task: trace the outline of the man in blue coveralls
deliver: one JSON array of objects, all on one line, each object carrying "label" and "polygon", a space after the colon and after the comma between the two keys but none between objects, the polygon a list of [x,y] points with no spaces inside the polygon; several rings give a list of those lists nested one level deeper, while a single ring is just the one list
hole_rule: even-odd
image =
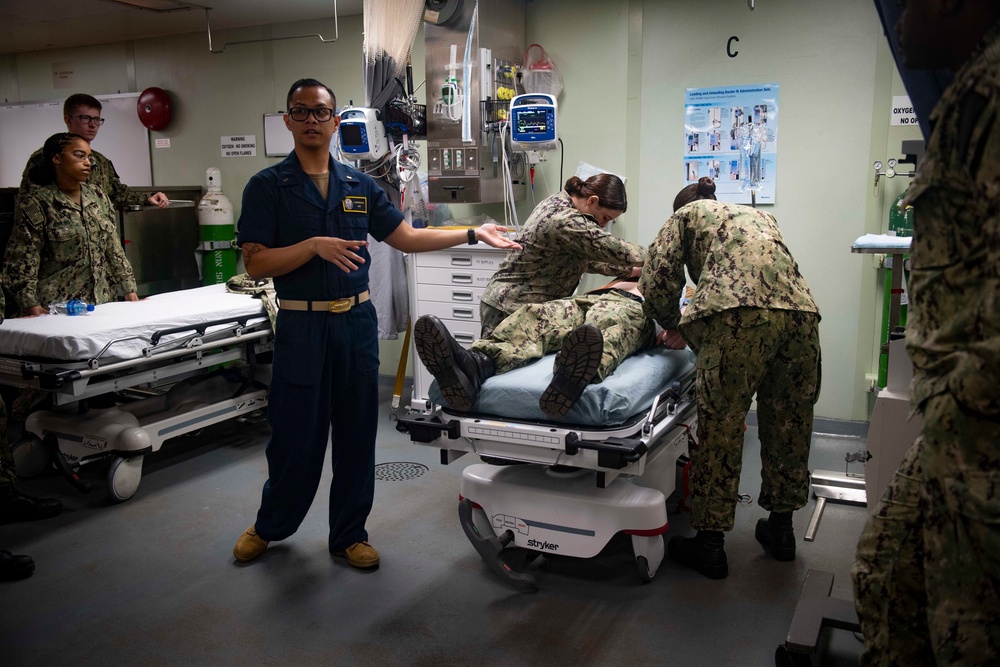
[{"label": "man in blue coveralls", "polygon": [[332,444],[333,480],[330,495],[329,551],[357,568],[374,568],[380,563],[379,553],[369,544],[365,524],[373,504],[375,443],[379,410],[377,392],[378,352],[376,311],[369,300],[367,235],[404,252],[431,251],[480,240],[499,249],[520,247],[500,233],[508,230],[489,223],[469,230],[413,229],[372,178],[331,158],[330,142],[339,125],[334,92],[314,78],[295,81],[288,93],[285,123],[293,135],[294,151],[283,161],[254,175],[244,190],[238,237],[248,274],[255,278],[272,277],[280,306],[277,319],[269,413],[272,436],[266,447],[268,474],[255,524],[241,535],[233,550],[235,559],[245,563],[262,555],[270,541],[291,537],[303,520],[318,489],[328,438]]}]

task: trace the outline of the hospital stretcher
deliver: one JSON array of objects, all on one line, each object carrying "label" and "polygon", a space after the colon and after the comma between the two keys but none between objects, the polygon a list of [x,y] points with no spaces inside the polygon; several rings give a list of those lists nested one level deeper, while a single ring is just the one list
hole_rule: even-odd
[{"label": "hospital stretcher", "polygon": [[663,534],[668,530],[667,499],[676,487],[679,460],[685,461],[697,427],[694,393],[694,357],[690,351],[658,348],[630,357],[602,383],[591,385],[562,421],[550,421],[538,407],[538,399],[552,377],[553,354],[522,368],[486,380],[475,405],[470,412],[457,412],[444,405],[434,383],[425,409],[412,409],[399,418],[398,429],[409,434],[412,442],[441,449],[441,461],[445,465],[468,453],[479,455],[485,463],[466,466],[462,475],[459,510],[460,523],[469,540],[491,568],[512,586],[526,593],[537,589],[534,575],[516,570],[542,553],[587,558],[596,556],[618,532],[630,535],[640,579],[650,582],[664,557]]},{"label": "hospital stretcher", "polygon": [[271,350],[274,334],[260,300],[249,295],[228,293],[223,284],[153,296],[137,303],[109,303],[98,306],[94,312],[80,316],[53,315],[6,320],[0,327],[0,384],[47,393],[53,407],[29,413],[25,425],[25,436],[12,446],[17,473],[30,477],[54,463],[80,491],[88,491],[90,485],[76,474],[80,465],[111,459],[107,475],[107,492],[117,503],[132,497],[139,484],[144,454],[158,451],[166,440],[230,419],[247,415],[267,406],[267,386],[258,379],[258,355]]}]

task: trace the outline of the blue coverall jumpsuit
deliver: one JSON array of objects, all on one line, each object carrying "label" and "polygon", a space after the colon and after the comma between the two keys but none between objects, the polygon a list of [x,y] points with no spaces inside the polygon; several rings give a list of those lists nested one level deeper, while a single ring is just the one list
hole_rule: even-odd
[{"label": "blue coverall jumpsuit", "polygon": [[[268,414],[273,434],[266,447],[268,473],[255,526],[260,538],[270,541],[285,539],[297,530],[312,503],[319,484],[328,438],[332,444],[332,465],[334,476],[330,493],[330,552],[337,552],[367,538],[365,523],[373,505],[375,444],[378,416],[377,375],[379,367],[376,312],[370,300],[341,313],[278,310]],[[331,159],[328,197],[326,202],[293,153],[282,162],[256,174],[245,187],[239,224],[238,243],[257,243],[270,248],[286,247],[318,235],[365,241],[368,234],[382,242],[404,219],[372,178]],[[317,256],[292,272],[273,278],[277,297],[281,300],[327,301],[351,297],[368,289],[369,251],[364,247],[357,251],[367,262],[348,273]]]}]

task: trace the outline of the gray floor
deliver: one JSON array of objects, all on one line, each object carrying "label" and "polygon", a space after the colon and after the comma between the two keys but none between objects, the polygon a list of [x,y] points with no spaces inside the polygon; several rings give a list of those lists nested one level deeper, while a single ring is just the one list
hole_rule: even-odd
[{"label": "gray floor", "polygon": [[[463,534],[457,519],[457,497],[462,468],[477,461],[468,456],[449,466],[439,465],[437,450],[411,444],[390,422],[386,383],[377,461],[424,463],[430,470],[417,480],[378,482],[375,508],[367,526],[383,558],[380,569],[360,572],[329,556],[326,546],[327,474],[301,531],[285,542],[273,544],[259,561],[241,567],[230,556],[236,537],[253,522],[266,469],[263,451],[267,427],[226,423],[169,443],[146,463],[138,493],[125,504],[109,505],[103,490],[103,465],[84,466],[83,473],[97,487],[88,495],[78,494],[52,474],[20,483],[25,492],[60,497],[67,511],[48,521],[0,526],[0,547],[35,557],[37,571],[29,580],[0,584],[0,653],[4,665],[207,664],[604,665],[772,665],[775,647],[784,640],[807,569],[822,569],[835,573],[834,596],[850,597],[849,568],[866,513],[863,507],[829,503],[814,542],[801,541],[813,504],[795,515],[798,560],[782,564],[767,557],[753,538],[753,523],[767,513],[754,503],[759,489],[759,447],[755,427],[748,428],[741,491],[754,499],[737,510],[736,529],[726,537],[731,576],[715,582],[665,561],[651,584],[639,582],[628,540],[615,540],[595,559],[544,558],[532,566],[542,589],[531,596],[513,592],[488,571]],[[844,470],[844,455],[864,448],[861,438],[816,435],[811,458],[813,468]],[[827,632],[814,665],[855,665],[861,645],[851,632]],[[687,514],[672,515],[669,535],[689,533]]]}]

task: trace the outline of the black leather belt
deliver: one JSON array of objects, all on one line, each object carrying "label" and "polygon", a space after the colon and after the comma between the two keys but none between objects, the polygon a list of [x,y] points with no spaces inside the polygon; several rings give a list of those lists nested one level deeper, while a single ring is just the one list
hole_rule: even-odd
[{"label": "black leather belt", "polygon": [[612,293],[628,298],[639,303],[643,303],[644,299],[641,297],[633,293],[623,289],[614,287],[602,288],[590,291],[588,294],[593,295]]}]

